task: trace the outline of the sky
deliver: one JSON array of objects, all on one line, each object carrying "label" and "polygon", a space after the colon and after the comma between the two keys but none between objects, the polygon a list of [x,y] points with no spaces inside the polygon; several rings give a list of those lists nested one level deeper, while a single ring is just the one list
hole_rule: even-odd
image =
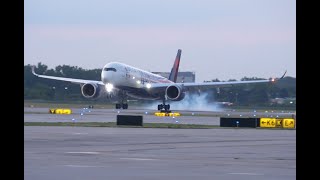
[{"label": "sky", "polygon": [[51,68],[61,65],[77,66],[86,69],[102,68],[107,63],[113,61],[120,62],[152,72],[170,72],[178,49],[182,49],[181,61],[179,71],[193,71],[196,75],[196,83],[214,79],[225,80],[234,79],[239,80],[243,77],[257,77],[261,78],[280,77],[287,69],[287,76],[296,77],[296,0],[290,0],[53,0],[24,0],[24,64],[36,65],[39,61]]}]

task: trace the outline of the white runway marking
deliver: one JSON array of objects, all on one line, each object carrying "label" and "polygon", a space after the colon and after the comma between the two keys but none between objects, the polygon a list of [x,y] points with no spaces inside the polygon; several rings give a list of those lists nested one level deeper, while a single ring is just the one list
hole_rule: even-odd
[{"label": "white runway marking", "polygon": [[229,173],[227,174],[240,175],[263,175],[265,174],[253,173]]},{"label": "white runway marking", "polygon": [[98,152],[66,152],[64,153],[73,154],[101,154]]},{"label": "white runway marking", "polygon": [[132,160],[145,161],[152,160],[156,160],[158,159],[153,159],[139,158],[121,158],[119,159],[128,160]]},{"label": "white runway marking", "polygon": [[64,165],[62,166],[73,167],[104,167],[102,166],[97,166],[83,165]]},{"label": "white runway marking", "polygon": [[78,135],[85,134],[89,134],[87,133],[74,133],[73,134]]}]

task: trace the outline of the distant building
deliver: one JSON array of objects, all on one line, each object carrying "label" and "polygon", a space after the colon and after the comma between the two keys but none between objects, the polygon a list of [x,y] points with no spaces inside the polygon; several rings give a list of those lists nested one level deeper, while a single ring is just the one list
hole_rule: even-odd
[{"label": "distant building", "polygon": [[[179,82],[195,82],[195,72],[179,72],[178,71],[177,82],[181,83]],[[164,77],[169,78],[170,72],[154,72],[152,73],[158,74]]]}]

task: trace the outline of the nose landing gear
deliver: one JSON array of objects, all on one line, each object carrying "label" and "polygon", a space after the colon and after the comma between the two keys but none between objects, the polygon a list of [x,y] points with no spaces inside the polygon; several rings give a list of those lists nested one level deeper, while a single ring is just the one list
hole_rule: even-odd
[{"label": "nose landing gear", "polygon": [[118,102],[119,102],[121,103],[117,103],[115,107],[117,108],[115,109],[122,109],[120,108],[124,109],[128,109],[127,99],[127,95],[125,91],[120,91],[118,95],[119,97]]}]

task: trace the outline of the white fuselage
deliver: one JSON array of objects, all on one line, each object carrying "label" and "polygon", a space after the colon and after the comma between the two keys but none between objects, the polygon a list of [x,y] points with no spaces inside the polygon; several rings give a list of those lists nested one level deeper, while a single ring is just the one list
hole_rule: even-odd
[{"label": "white fuselage", "polygon": [[173,83],[173,82],[162,76],[145,71],[125,64],[116,62],[112,62],[107,64],[106,64],[102,70],[101,76],[101,80],[106,86],[111,85],[114,87],[117,87],[124,90],[128,91],[128,94],[136,98],[148,98],[148,93],[134,94],[129,93],[137,90],[138,89],[147,89],[151,87],[153,83]]}]

